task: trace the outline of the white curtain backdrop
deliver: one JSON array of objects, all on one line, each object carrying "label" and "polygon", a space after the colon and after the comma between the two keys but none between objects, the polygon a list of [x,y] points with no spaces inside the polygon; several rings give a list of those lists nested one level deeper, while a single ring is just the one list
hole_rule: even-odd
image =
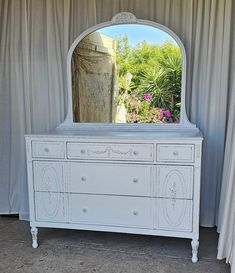
[{"label": "white curtain backdrop", "polygon": [[[219,227],[218,229],[220,233],[219,239],[218,250],[218,259],[226,258],[227,262],[231,263],[231,269],[232,273],[235,273],[235,27],[231,30],[233,31],[231,47],[231,56],[230,67],[229,82],[228,105],[228,117],[227,130],[225,152],[224,165],[222,181],[221,195],[219,211],[219,220],[218,218]],[[232,25],[235,26],[235,4],[233,4],[233,19]]]},{"label": "white curtain backdrop", "polygon": [[[91,26],[104,21],[110,20],[115,13],[122,11],[130,11],[140,18],[154,21],[165,25],[172,29],[182,40],[186,48],[188,61],[187,78],[187,90],[186,105],[190,120],[195,123],[202,130],[204,138],[203,153],[201,199],[201,225],[208,226],[221,225],[223,217],[218,218],[219,204],[222,181],[224,152],[227,124],[229,115],[234,115],[233,111],[234,105],[229,104],[232,98],[232,91],[231,76],[235,69],[231,64],[232,57],[234,53],[232,39],[234,32],[233,28],[234,24],[233,19],[235,10],[233,0],[93,0],[0,0],[0,160],[0,214],[19,213],[22,219],[27,218],[28,210],[24,134],[42,132],[54,129],[64,119],[66,111],[66,55],[70,44],[82,31]],[[228,139],[224,169],[227,173],[227,164],[231,163],[229,156],[231,149]],[[235,137],[235,131],[227,130],[227,139]],[[227,180],[233,178],[224,176],[223,183],[227,185]],[[221,209],[229,206],[221,201]],[[223,200],[227,190],[223,185]],[[235,122],[230,119],[229,124]]]},{"label": "white curtain backdrop", "polygon": [[24,219],[28,217],[28,205],[26,175],[25,151],[24,136],[25,133],[34,133],[51,130],[64,119],[66,100],[65,88],[66,84],[64,69],[65,71],[65,65],[66,53],[68,49],[69,35],[68,31],[69,21],[69,10],[70,6],[68,1],[32,1],[22,0],[16,1],[0,0],[0,115],[1,119],[0,126],[0,138],[1,142],[0,149],[0,213],[20,213],[20,217]]},{"label": "white curtain backdrop", "polygon": [[[221,195],[220,214],[219,212],[220,225],[219,229],[220,233],[218,248],[218,259],[226,258],[227,262],[231,263],[232,267],[232,273],[235,273],[235,72],[232,79],[232,91],[230,104],[228,125],[224,165],[223,180]],[[235,58],[233,58],[233,63],[235,63]]]}]

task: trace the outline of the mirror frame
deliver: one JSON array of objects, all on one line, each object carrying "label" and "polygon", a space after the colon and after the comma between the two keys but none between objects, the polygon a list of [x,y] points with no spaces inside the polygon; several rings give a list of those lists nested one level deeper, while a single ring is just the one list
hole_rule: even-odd
[{"label": "mirror frame", "polygon": [[[62,130],[80,130],[78,129],[87,130],[92,130],[96,129],[100,130],[127,131],[137,131],[135,130],[149,131],[164,130],[162,131],[171,130],[177,130],[194,129],[197,127],[189,121],[186,113],[185,104],[186,82],[186,52],[183,44],[179,37],[171,30],[167,27],[153,21],[145,20],[141,19],[137,19],[135,15],[129,12],[122,12],[117,14],[113,17],[111,21],[104,22],[93,26],[89,28],[83,32],[75,39],[70,48],[68,52],[67,59],[67,101],[68,105],[67,110],[67,114],[65,120],[55,129]],[[149,123],[82,123],[73,121],[72,92],[72,80],[71,65],[72,55],[76,47],[82,39],[91,33],[97,30],[102,28],[107,27],[114,25],[120,25],[123,24],[139,24],[151,26],[159,29],[169,34],[176,42],[181,49],[182,57],[182,73],[181,96],[181,101],[180,122],[178,123],[159,124]]]}]

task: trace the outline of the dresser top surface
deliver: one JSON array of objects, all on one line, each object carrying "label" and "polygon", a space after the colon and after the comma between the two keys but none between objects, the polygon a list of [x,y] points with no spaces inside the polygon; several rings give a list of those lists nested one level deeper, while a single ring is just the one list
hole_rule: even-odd
[{"label": "dresser top surface", "polygon": [[184,130],[176,131],[109,131],[89,130],[61,130],[55,131],[50,132],[27,135],[24,137],[56,137],[61,138],[59,137],[66,138],[103,138],[112,140],[113,139],[137,139],[141,140],[146,139],[181,139],[179,140],[185,139],[189,139],[202,140],[203,138],[201,133],[199,130],[195,131]]}]

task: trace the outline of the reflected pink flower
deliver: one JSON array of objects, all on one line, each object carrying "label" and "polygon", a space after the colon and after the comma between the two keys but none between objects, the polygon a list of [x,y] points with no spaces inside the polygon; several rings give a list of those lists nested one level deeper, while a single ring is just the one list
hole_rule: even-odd
[{"label": "reflected pink flower", "polygon": [[171,112],[168,110],[163,110],[163,114],[168,118],[171,118]]},{"label": "reflected pink flower", "polygon": [[151,101],[153,98],[152,94],[150,93],[146,93],[143,97],[143,99],[147,101]]}]

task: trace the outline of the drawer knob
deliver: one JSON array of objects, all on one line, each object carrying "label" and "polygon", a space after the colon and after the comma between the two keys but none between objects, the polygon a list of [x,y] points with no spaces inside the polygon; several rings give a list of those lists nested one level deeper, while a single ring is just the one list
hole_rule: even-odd
[{"label": "drawer knob", "polygon": [[138,183],[138,179],[137,178],[133,178],[133,182],[136,183]]},{"label": "drawer knob", "polygon": [[83,181],[86,181],[86,177],[82,176],[84,177],[81,177],[82,182]]},{"label": "drawer knob", "polygon": [[50,151],[49,148],[45,147],[47,148],[44,148],[44,151],[48,153]]},{"label": "drawer knob", "polygon": [[134,151],[133,153],[134,155],[138,155],[139,154],[138,151]]},{"label": "drawer knob", "polygon": [[83,154],[85,154],[86,153],[85,149],[82,149],[81,152]]},{"label": "drawer knob", "polygon": [[83,208],[82,211],[83,213],[87,213],[88,209],[87,211],[87,208]]},{"label": "drawer knob", "polygon": [[135,216],[139,215],[138,214],[138,211],[134,211],[133,214]]},{"label": "drawer knob", "polygon": [[173,154],[174,156],[178,156],[179,154],[179,152],[178,151],[174,151]]}]

